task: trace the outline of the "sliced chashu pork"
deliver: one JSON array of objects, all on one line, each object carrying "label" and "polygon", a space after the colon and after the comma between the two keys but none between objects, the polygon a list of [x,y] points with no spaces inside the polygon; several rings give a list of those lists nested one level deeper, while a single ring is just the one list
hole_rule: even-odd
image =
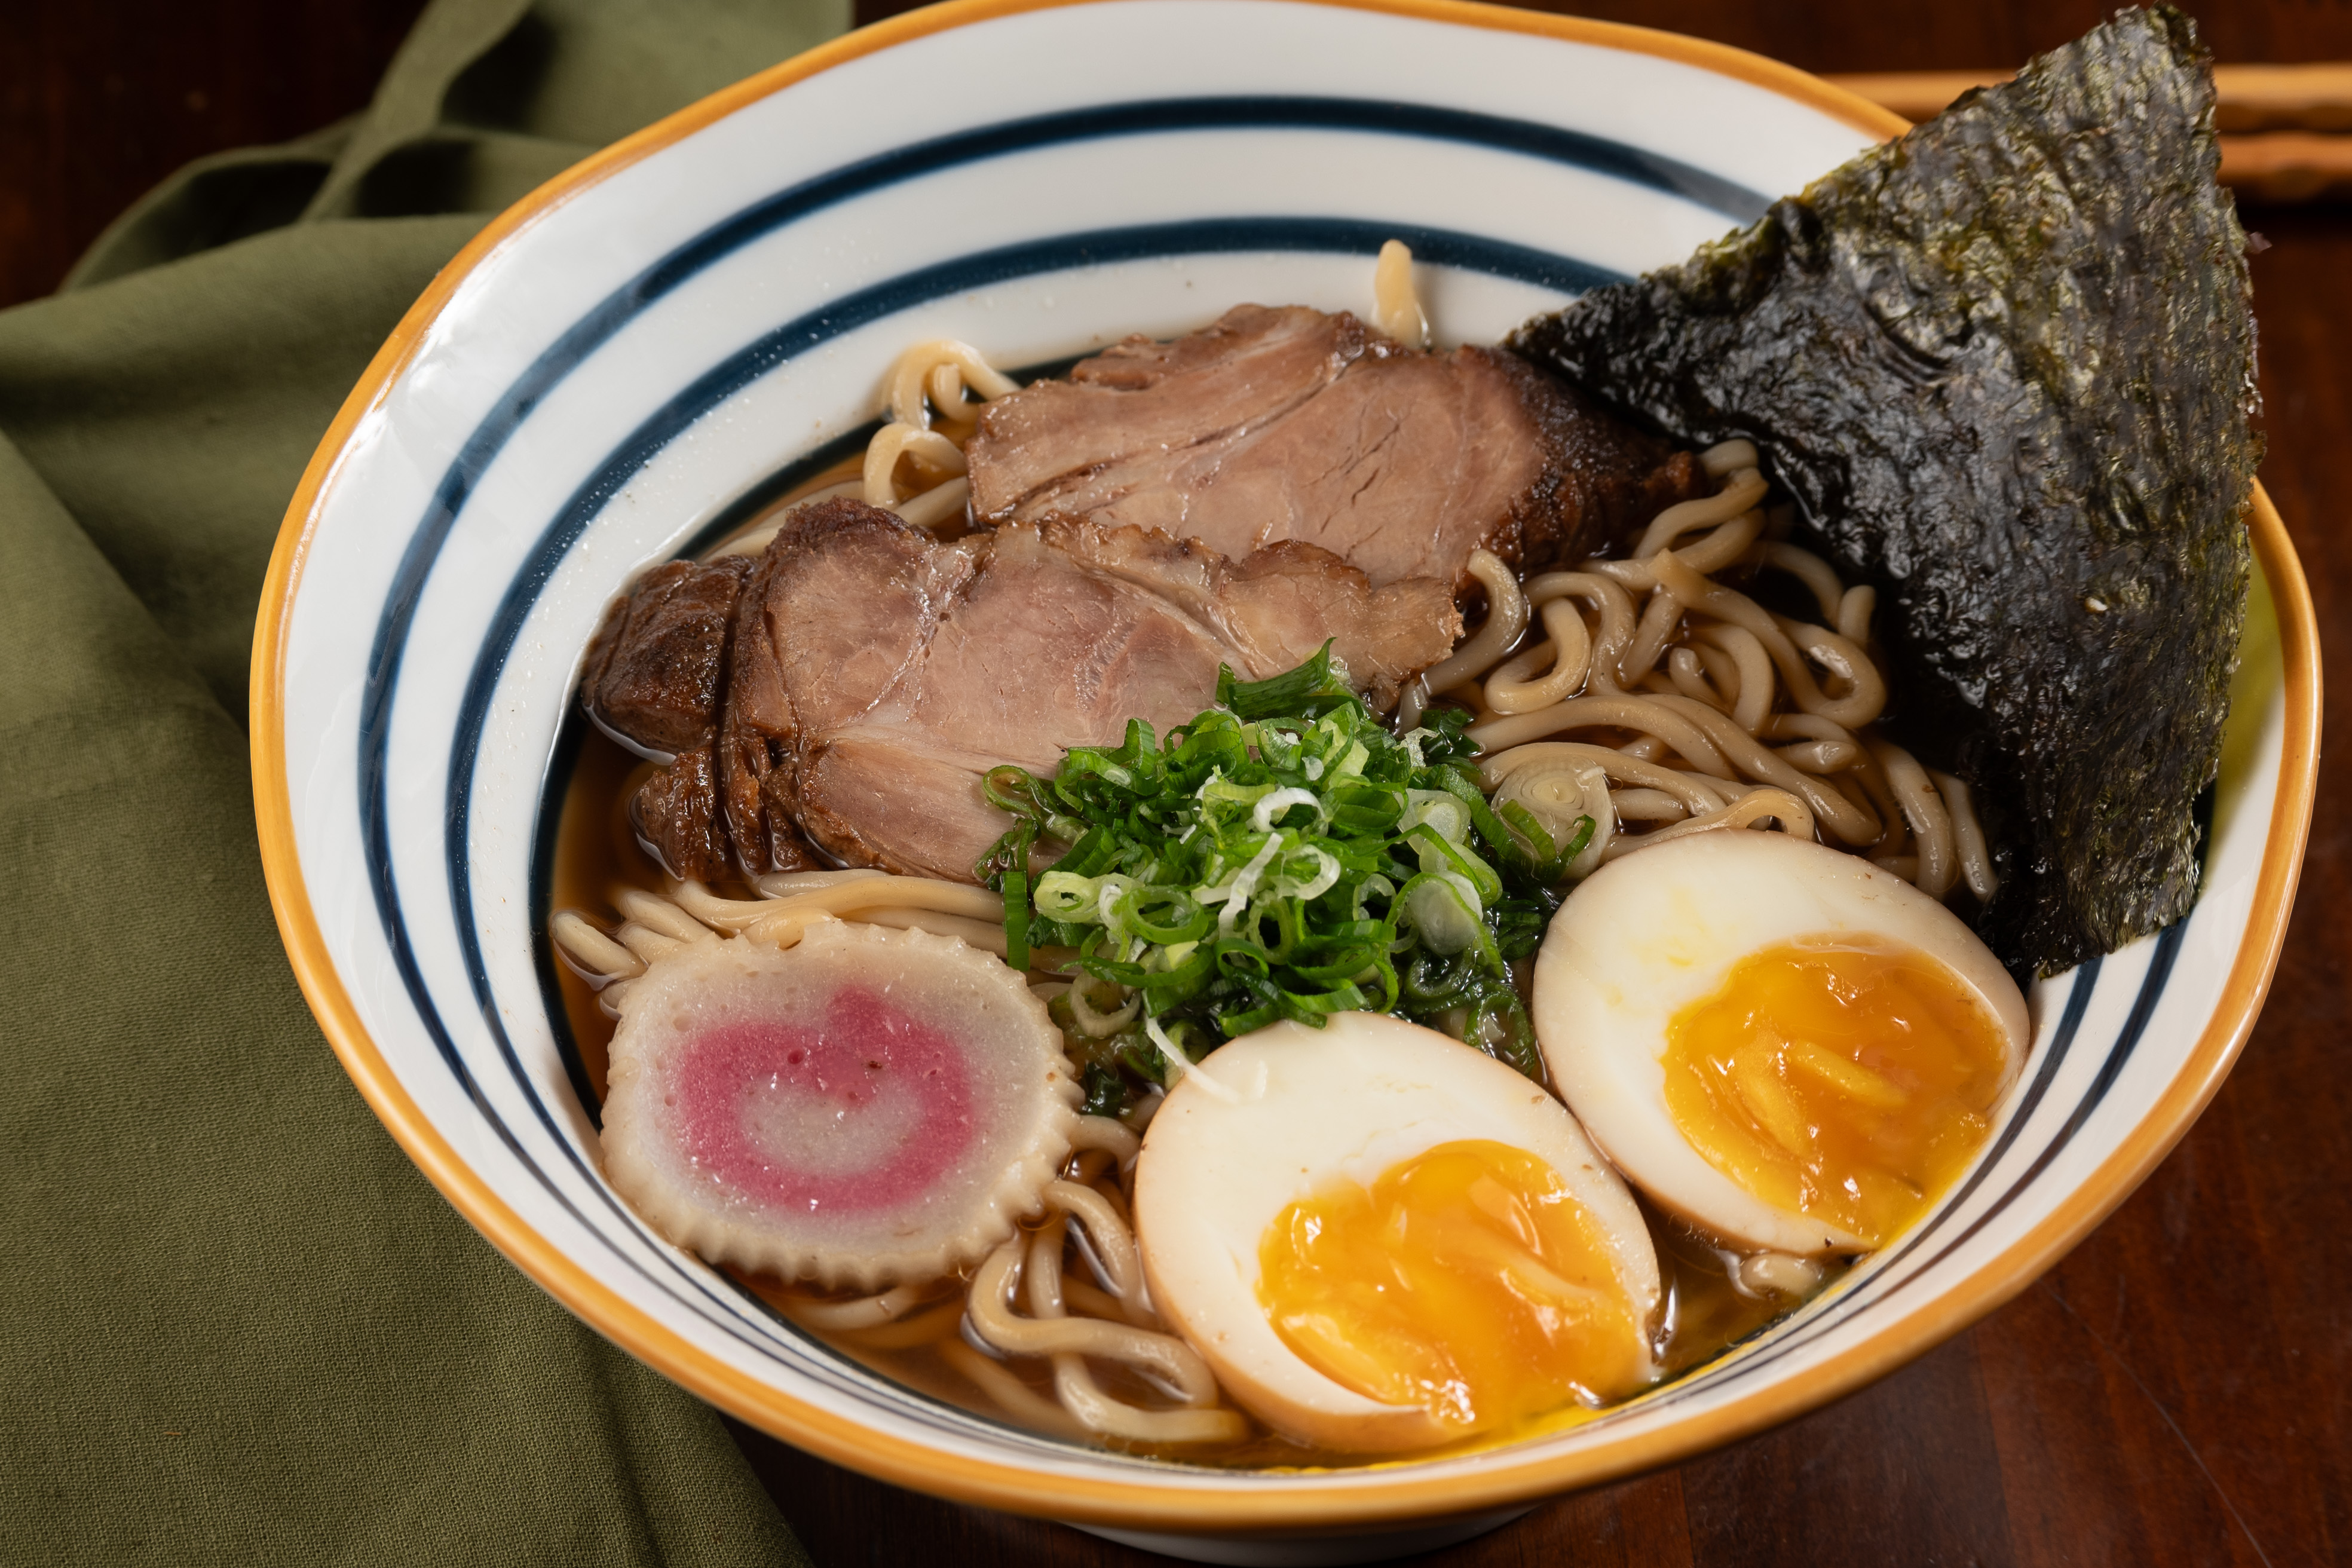
[{"label": "sliced chashu pork", "polygon": [[[734,857],[719,787],[724,773],[719,746],[732,627],[742,589],[755,572],[756,563],[738,556],[706,563],[669,562],[643,575],[627,595],[614,602],[588,651],[582,679],[582,706],[601,729],[666,765],[644,784],[630,803],[631,819],[667,868],[681,876],[706,879],[724,874]],[[787,837],[748,864],[753,871],[796,868],[810,862],[804,847],[791,837]]]},{"label": "sliced chashu pork", "polygon": [[754,563],[732,556],[708,563],[667,562],[641,577],[628,595],[614,603],[589,649],[582,684],[583,707],[601,726],[649,752],[675,754],[706,744],[714,739],[722,692],[726,639],[740,588],[752,573]]},{"label": "sliced chashu pork", "polygon": [[1165,731],[1213,703],[1219,664],[1257,679],[1297,666],[1328,640],[1375,703],[1391,701],[1398,684],[1449,652],[1461,628],[1449,587],[1431,578],[1376,589],[1325,550],[1290,542],[1235,561],[1140,530],[1068,521],[1013,526],[945,545],[888,513],[844,499],[807,508],[772,542],[738,610],[721,756],[755,752],[766,764],[757,792],[771,821],[788,820],[837,860],[964,881],[1011,820],[983,798],[981,775],[1003,762],[1050,773],[1067,746],[1118,743],[1130,717]]},{"label": "sliced chashu pork", "polygon": [[1705,488],[1696,459],[1622,425],[1573,389],[1500,349],[1465,348],[1439,355],[1405,349],[1344,313],[1241,305],[1203,331],[1164,342],[1134,337],[1075,367],[1066,380],[1040,382],[988,405],[968,447],[973,514],[990,524],[1076,516],[1196,540],[1235,560],[1286,539],[1322,546],[1364,572],[1375,586],[1423,575],[1462,586],[1470,553],[1484,545],[1525,570],[1581,557]]}]

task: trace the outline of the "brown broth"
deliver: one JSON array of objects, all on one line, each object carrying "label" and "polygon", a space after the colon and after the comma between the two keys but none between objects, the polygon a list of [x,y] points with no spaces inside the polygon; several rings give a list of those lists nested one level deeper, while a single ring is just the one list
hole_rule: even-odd
[{"label": "brown broth", "polygon": [[[576,909],[608,927],[617,921],[612,895],[624,885],[661,892],[662,873],[638,844],[627,816],[626,801],[651,766],[592,728],[584,736],[561,804],[551,879],[551,910]],[[1669,1381],[1704,1364],[1782,1316],[1790,1304],[1757,1297],[1734,1285],[1729,1254],[1643,1201],[1640,1205],[1657,1253],[1665,1299],[1661,1371]],[[1010,1418],[929,1345],[877,1349],[859,1334],[806,1330],[834,1351],[925,1394],[995,1420]],[[1383,1461],[1318,1450],[1267,1433],[1214,1449],[1111,1446],[1189,1463],[1246,1468],[1346,1468]],[[614,1028],[588,984],[561,962],[557,966],[567,1023],[589,1081],[601,1100],[604,1091],[606,1054]],[[1142,1381],[1117,1367],[1097,1368],[1097,1379],[1112,1395],[1149,1404],[1154,1396]],[[1562,1425],[1557,1415],[1518,1430],[1483,1434],[1450,1448],[1413,1458],[1493,1447]],[[1041,1360],[1003,1363],[1042,1397],[1052,1398],[1050,1367]],[[776,1280],[738,1275],[740,1283],[788,1315],[793,1293]],[[749,888],[721,889],[736,897],[755,897]]]},{"label": "brown broth", "polygon": [[[660,893],[665,886],[659,867],[639,844],[628,817],[627,801],[653,766],[592,727],[585,731],[559,808],[550,880],[551,910],[576,910],[608,927],[617,922],[614,896],[624,885]],[[1664,1306],[1659,1365],[1668,1382],[1699,1367],[1782,1316],[1790,1305],[1757,1297],[1733,1283],[1731,1254],[1641,1200],[1660,1266]],[[1012,1419],[929,1343],[900,1348],[878,1347],[866,1333],[803,1330],[847,1358],[934,1398],[992,1419]],[[1242,1442],[1216,1447],[1155,1448],[1118,1443],[1106,1445],[1184,1462],[1240,1468],[1347,1468],[1388,1461],[1320,1450],[1262,1432]],[[560,960],[555,966],[567,1024],[588,1082],[601,1103],[605,1091],[607,1053],[614,1027],[588,983]],[[806,495],[857,476],[860,459],[850,458],[813,477],[736,531],[748,534]],[[1573,1423],[1583,1412],[1549,1415],[1520,1428],[1486,1433],[1415,1458],[1494,1447]],[[1149,1405],[1159,1396],[1143,1380],[1120,1366],[1096,1367],[1097,1381],[1112,1396]],[[1053,1399],[1050,1363],[1034,1358],[1001,1363],[1043,1398]],[[789,1317],[793,1292],[779,1281],[729,1271],[746,1288]],[[729,883],[715,889],[733,898],[756,897],[749,886]],[[956,1294],[956,1282],[942,1281],[939,1301]]]}]

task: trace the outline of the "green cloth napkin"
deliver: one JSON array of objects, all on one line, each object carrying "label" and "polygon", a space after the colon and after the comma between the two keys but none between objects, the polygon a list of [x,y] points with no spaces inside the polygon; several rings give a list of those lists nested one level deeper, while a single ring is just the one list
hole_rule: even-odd
[{"label": "green cloth napkin", "polygon": [[799,1563],[807,1561],[712,1412],[574,1321],[481,1240],[412,1167],[352,1089],[307,1011],[280,951],[257,862],[245,731],[247,657],[262,575],[288,498],[341,399],[411,300],[486,217],[594,147],[843,29],[847,0],[438,0],[417,25],[365,114],[294,143],[211,158],[179,174],[111,227],[58,296],[0,313],[0,837],[10,893],[0,903],[5,1088],[0,1091],[0,1560],[28,1563]]}]

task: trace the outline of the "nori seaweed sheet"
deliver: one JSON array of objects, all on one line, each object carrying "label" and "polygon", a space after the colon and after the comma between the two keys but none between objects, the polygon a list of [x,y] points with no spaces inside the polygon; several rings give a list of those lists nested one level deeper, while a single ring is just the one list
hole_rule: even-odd
[{"label": "nori seaweed sheet", "polygon": [[1654,428],[1693,443],[1753,438],[1820,549],[1880,594],[1877,624],[1895,688],[1890,733],[1971,784],[2001,879],[1978,930],[2012,971],[2054,973],[2171,923],[2197,897],[2201,838],[2191,808],[2215,772],[2251,559],[2242,521],[2256,461],[2253,326],[2242,232],[2217,175],[2210,65],[2188,18],[2168,7],[2126,12],[1999,87],[1975,90],[1900,140],[1867,153],[1678,267],[1602,289],[1520,330],[1508,345]]}]

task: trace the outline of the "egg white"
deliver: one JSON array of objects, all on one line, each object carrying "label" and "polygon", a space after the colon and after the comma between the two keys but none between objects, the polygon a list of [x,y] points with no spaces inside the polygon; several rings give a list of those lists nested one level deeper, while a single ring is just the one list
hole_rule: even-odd
[{"label": "egg white", "polygon": [[1135,1222],[1149,1287],[1158,1310],[1209,1362],[1231,1396],[1272,1427],[1301,1441],[1344,1452],[1394,1452],[1444,1443],[1452,1436],[1422,1408],[1377,1402],[1339,1384],[1295,1354],[1275,1331],[1257,1296],[1262,1238],[1284,1208],[1343,1179],[1368,1187],[1392,1166],[1445,1142],[1489,1139],[1545,1160],[1599,1224],[1638,1324],[1653,1324],[1660,1298],[1660,1274],[1647,1230],[1633,1198],[1556,1099],[1513,1069],[1437,1032],[1382,1015],[1336,1014],[1322,1029],[1279,1023],[1227,1044],[1177,1084],[1150,1126],[1135,1176]]},{"label": "egg white", "polygon": [[1860,858],[1778,832],[1728,830],[1683,838],[1615,860],[1577,888],[1549,927],[1535,969],[1532,1018],[1551,1077],[1586,1130],[1624,1175],[1665,1207],[1734,1244],[1803,1255],[1861,1249],[1862,1239],[1815,1218],[1769,1203],[1713,1165],[1684,1139],[1664,1101],[1668,1022],[1680,1008],[1719,992],[1734,964],[1759,950],[1811,936],[1874,937],[1916,949],[1948,966],[1977,996],[2006,1037],[2003,1096],[2014,1081],[2032,1038],[2025,1000],[1997,959],[1955,914],[1909,883]]}]

